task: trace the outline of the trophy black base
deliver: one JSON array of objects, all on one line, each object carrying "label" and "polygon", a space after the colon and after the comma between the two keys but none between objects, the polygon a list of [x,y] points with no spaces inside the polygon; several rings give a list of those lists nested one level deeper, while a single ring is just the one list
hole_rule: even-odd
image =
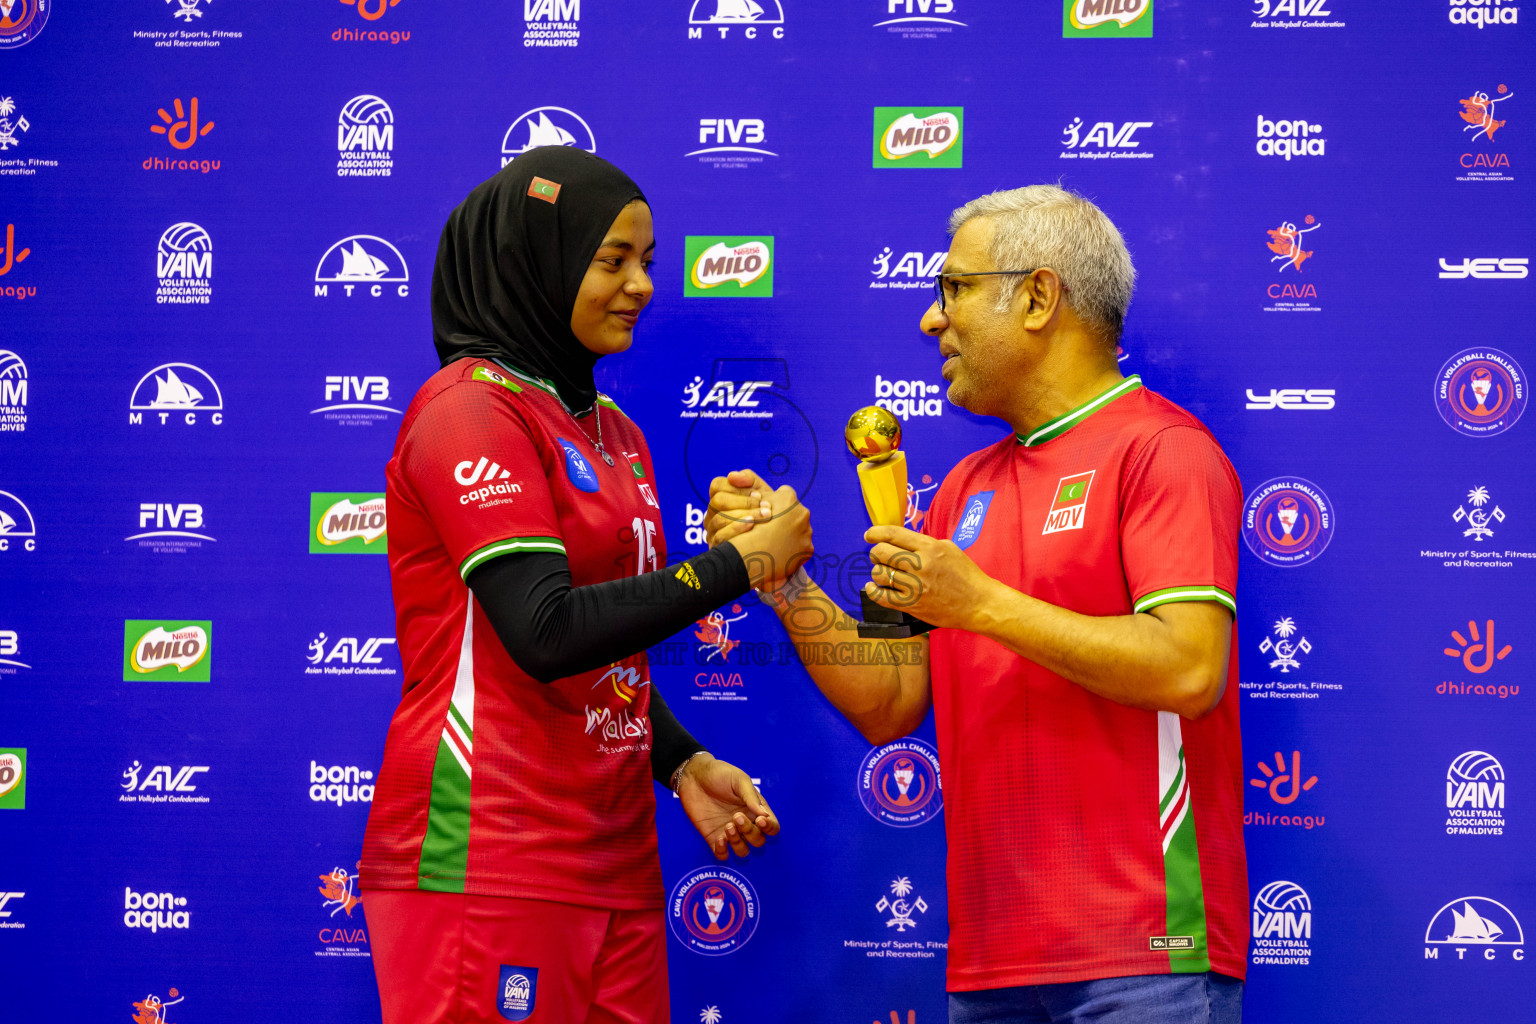
[{"label": "trophy black base", "polygon": [[857,623],[857,636],[866,639],[903,639],[922,635],[935,627],[904,612],[877,604],[867,593],[861,593],[863,620]]}]

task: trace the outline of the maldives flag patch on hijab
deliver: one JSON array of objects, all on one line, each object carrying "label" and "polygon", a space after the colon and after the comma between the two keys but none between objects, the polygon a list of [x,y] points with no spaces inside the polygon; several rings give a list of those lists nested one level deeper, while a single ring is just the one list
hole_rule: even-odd
[{"label": "maldives flag patch on hijab", "polygon": [[527,194],[532,197],[541,199],[551,204],[555,204],[561,188],[560,184],[535,176],[530,183]]}]

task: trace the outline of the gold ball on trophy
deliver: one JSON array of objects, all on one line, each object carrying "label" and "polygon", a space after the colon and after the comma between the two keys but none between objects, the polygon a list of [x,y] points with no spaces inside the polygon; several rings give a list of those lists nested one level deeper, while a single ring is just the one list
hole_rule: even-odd
[{"label": "gold ball on trophy", "polygon": [[900,422],[889,410],[878,406],[869,406],[857,410],[850,418],[845,428],[845,440],[850,451],[865,463],[877,463],[886,459],[900,448],[902,430]]}]

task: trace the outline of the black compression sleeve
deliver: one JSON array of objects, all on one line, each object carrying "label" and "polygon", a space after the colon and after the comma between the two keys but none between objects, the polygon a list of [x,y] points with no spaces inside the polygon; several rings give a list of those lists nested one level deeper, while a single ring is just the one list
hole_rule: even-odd
[{"label": "black compression sleeve", "polygon": [[670,787],[672,774],[687,758],[705,749],[674,716],[666,704],[658,687],[652,684],[650,699],[650,716],[652,732],[650,759],[653,778],[662,785]]},{"label": "black compression sleeve", "polygon": [[721,544],[686,562],[634,577],[572,588],[568,560],[562,554],[529,552],[506,555],[482,564],[469,574],[466,581],[513,661],[532,677],[546,683],[618,661],[656,644],[749,589],[750,582],[745,565],[732,544]]}]

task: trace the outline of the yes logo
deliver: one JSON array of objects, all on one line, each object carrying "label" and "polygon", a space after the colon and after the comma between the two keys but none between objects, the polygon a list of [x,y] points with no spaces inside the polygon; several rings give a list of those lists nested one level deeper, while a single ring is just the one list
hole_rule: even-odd
[{"label": "yes logo", "polygon": [[1088,494],[1095,470],[1061,478],[1056,495],[1046,518],[1042,535],[1083,528]]},{"label": "yes logo", "polygon": [[773,297],[773,236],[744,237],[687,236],[685,240],[685,257],[688,273],[683,294],[688,297]]},{"label": "yes logo", "polygon": [[173,103],[174,116],[163,107],[158,109],[157,113],[161,123],[150,125],[150,132],[165,136],[172,147],[179,150],[189,150],[199,139],[208,135],[215,126],[213,120],[199,121],[199,99],[194,95],[185,108],[181,99],[177,97]]},{"label": "yes logo", "polygon": [[873,166],[877,168],[903,167],[942,168],[961,168],[963,152],[963,107],[933,108],[875,107],[874,113]]},{"label": "yes logo", "polygon": [[1150,38],[1153,34],[1153,0],[1064,0],[1063,38]]},{"label": "yes logo", "polygon": [[125,620],[123,681],[156,680],[183,682],[209,682],[211,675],[211,622],[178,620],[166,621],[142,620]]},{"label": "yes logo", "polygon": [[373,545],[388,535],[384,494],[311,493],[309,553],[366,553],[385,554],[387,544]]},{"label": "yes logo", "polygon": [[1444,654],[1461,660],[1467,671],[1477,674],[1486,673],[1494,667],[1495,662],[1505,659],[1512,651],[1512,645],[1506,644],[1500,647],[1495,642],[1495,622],[1490,618],[1481,632],[1476,622],[1469,620],[1465,637],[1459,630],[1453,630],[1451,634],[1458,646],[1444,648]]}]

